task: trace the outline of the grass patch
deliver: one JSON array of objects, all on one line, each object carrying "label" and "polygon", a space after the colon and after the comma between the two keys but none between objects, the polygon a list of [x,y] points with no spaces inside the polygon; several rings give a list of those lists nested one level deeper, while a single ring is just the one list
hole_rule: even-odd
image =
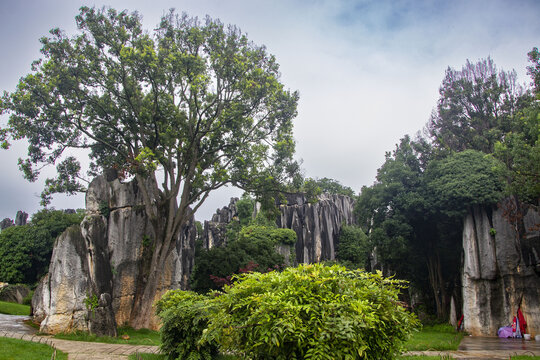
[{"label": "grass patch", "polygon": [[[50,360],[53,353],[54,349],[47,345],[17,339],[5,338],[0,337],[0,360],[10,360],[14,359],[21,360]],[[57,350],[56,360],[67,360],[67,354]]]},{"label": "grass patch", "polygon": [[[121,344],[144,345],[150,345],[157,346],[161,344],[160,332],[147,329],[142,329],[136,330],[130,327],[118,327],[118,337],[102,336],[98,336],[84,332],[64,333],[58,334],[54,336],[56,338],[77,341],[98,342],[102,343]],[[121,338],[126,334],[130,338],[128,339]]]},{"label": "grass patch", "polygon": [[511,356],[511,360],[540,360],[540,356],[518,355],[520,356]]},{"label": "grass patch", "polygon": [[460,343],[465,333],[457,332],[451,325],[445,324],[437,324],[439,325],[428,326],[424,326],[423,329],[418,332],[413,334],[411,338],[405,344],[406,351],[422,351],[431,350],[436,351],[457,350]]},{"label": "grass patch", "polygon": [[4,314],[13,315],[24,315],[28,316],[30,313],[30,306],[21,304],[8,302],[0,301],[0,313]]}]

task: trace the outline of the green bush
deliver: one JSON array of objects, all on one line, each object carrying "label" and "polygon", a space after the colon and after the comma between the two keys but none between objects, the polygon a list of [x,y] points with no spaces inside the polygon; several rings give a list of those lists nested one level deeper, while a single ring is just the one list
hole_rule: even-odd
[{"label": "green bush", "polygon": [[205,293],[210,290],[217,290],[222,287],[214,279],[221,279],[230,283],[230,276],[241,271],[239,270],[246,267],[251,263],[255,265],[255,270],[263,272],[284,265],[284,258],[276,250],[276,244],[290,244],[296,242],[296,233],[289,229],[280,229],[255,225],[244,227],[239,231],[237,239],[229,241],[226,246],[207,249],[197,248],[195,255],[195,265],[191,277],[191,289],[200,293]]},{"label": "green bush", "polygon": [[336,258],[341,264],[346,266],[349,268],[364,268],[369,258],[370,245],[367,236],[359,226],[353,226],[343,225],[341,229],[338,241]]},{"label": "green bush", "polygon": [[400,351],[402,344],[418,323],[414,316],[408,313],[398,304],[398,294],[404,283],[398,280],[384,279],[380,273],[372,274],[357,270],[351,271],[342,266],[336,265],[329,267],[319,264],[289,268],[281,272],[243,274],[238,276],[234,286],[226,287],[224,294],[210,301],[215,304],[214,311],[209,312],[209,330],[204,333],[203,339],[217,341],[224,350],[243,354],[252,359],[391,359]]},{"label": "green bush", "polygon": [[208,313],[211,302],[209,297],[189,291],[174,290],[176,291],[168,291],[156,304],[156,312],[162,321],[161,336],[161,350],[167,354],[169,360],[179,359],[184,360],[210,360],[218,354],[218,348],[216,343],[211,340],[202,344],[200,343],[201,337],[208,324]]},{"label": "green bush", "polygon": [[251,225],[242,228],[239,233],[239,240],[244,240],[248,241],[257,242],[269,240],[275,245],[281,244],[288,245],[295,245],[297,238],[295,231],[290,229],[276,228],[269,227],[265,226]]},{"label": "green bush", "polygon": [[22,304],[30,306],[31,304],[32,299],[34,292],[32,289],[23,299]]}]

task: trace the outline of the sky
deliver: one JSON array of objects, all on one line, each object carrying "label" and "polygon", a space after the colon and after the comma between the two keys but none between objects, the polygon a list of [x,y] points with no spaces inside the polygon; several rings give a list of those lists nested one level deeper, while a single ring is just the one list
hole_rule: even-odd
[{"label": "sky", "polygon": [[[516,70],[520,82],[529,84],[530,80],[526,74],[527,52],[540,45],[540,0],[459,0],[455,1],[371,0],[185,0],[119,1],[35,0],[0,0],[0,91],[13,91],[21,77],[29,73],[31,61],[40,58],[40,37],[47,35],[49,30],[57,27],[72,35],[76,34],[75,18],[81,6],[110,7],[120,10],[138,11],[142,15],[145,28],[151,32],[161,17],[172,7],[191,16],[219,18],[223,23],[236,25],[256,44],[265,45],[280,65],[281,81],[288,89],[300,91],[298,115],[294,120],[297,159],[301,160],[305,176],[316,178],[330,177],[359,192],[362,186],[373,185],[377,170],[384,161],[385,152],[391,151],[405,134],[413,135],[422,130],[437,102],[439,88],[447,68],[460,69],[468,59],[474,62],[490,56],[501,70]],[[26,182],[18,168],[16,160],[26,154],[26,145],[19,141],[8,151],[0,150],[0,218],[14,218],[18,209],[33,215],[39,208],[39,197],[45,178],[53,175],[52,169],[45,169],[36,183]],[[196,220],[208,220],[216,209],[227,205],[231,196],[240,196],[241,190],[226,187],[215,193],[196,214]],[[84,207],[84,194],[74,196],[56,195],[50,206],[59,209]],[[0,126],[6,126],[7,115],[0,116]]]}]

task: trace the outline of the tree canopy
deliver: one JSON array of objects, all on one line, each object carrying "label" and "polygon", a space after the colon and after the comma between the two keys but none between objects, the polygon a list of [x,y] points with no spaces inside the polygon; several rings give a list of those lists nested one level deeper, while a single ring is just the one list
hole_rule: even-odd
[{"label": "tree canopy", "polygon": [[59,191],[74,192],[85,188],[79,180],[81,168],[73,156],[61,157],[68,148],[89,148],[93,175],[105,168],[114,167],[128,175],[153,175],[158,166],[164,171],[163,189],[149,195],[161,201],[182,190],[182,207],[193,204],[197,207],[210,191],[228,183],[243,186],[272,177],[281,179],[294,148],[291,119],[295,116],[298,94],[285,90],[279,79],[279,68],[274,57],[268,54],[264,46],[256,46],[238,29],[208,18],[202,21],[172,12],[165,16],[152,35],[142,30],[140,14],[82,7],[76,20],[80,35],[70,37],[58,29],[51,30],[51,36],[41,38],[43,58],[33,63],[32,73],[23,78],[14,93],[5,93],[2,99],[2,111],[10,114],[9,124],[3,131],[4,146],[9,146],[9,139],[26,138],[30,144],[28,157],[19,161],[27,179],[35,181],[41,165],[57,163],[58,177],[48,181],[43,201],[48,202],[50,194]]},{"label": "tree canopy", "polygon": [[471,149],[489,153],[493,151],[495,143],[503,138],[504,134],[510,130],[513,117],[523,102],[530,102],[531,97],[526,95],[525,89],[517,83],[517,76],[515,71],[508,71],[498,70],[491,57],[474,63],[467,60],[466,64],[459,70],[448,68],[439,91],[440,97],[436,109],[433,113],[428,125],[430,135],[435,145],[442,149],[457,151]]}]

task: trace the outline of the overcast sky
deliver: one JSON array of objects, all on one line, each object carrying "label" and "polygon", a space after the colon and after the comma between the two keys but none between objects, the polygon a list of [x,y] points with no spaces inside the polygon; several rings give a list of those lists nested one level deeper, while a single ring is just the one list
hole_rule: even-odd
[{"label": "overcast sky", "polygon": [[[296,157],[303,160],[305,176],[334,178],[358,192],[363,185],[370,185],[374,182],[377,169],[383,164],[385,151],[390,151],[404,134],[413,135],[423,128],[438,98],[438,89],[448,66],[459,69],[468,60],[474,61],[491,56],[499,68],[517,71],[519,82],[530,83],[526,74],[527,54],[534,46],[540,46],[540,0],[433,1],[291,0],[219,0],[169,1],[165,0],[137,1],[13,0],[0,0],[0,90],[13,91],[20,77],[29,73],[31,62],[40,57],[38,40],[56,26],[73,35],[76,31],[74,20],[80,6],[110,6],[119,10],[137,10],[143,17],[145,28],[151,31],[170,7],[201,18],[207,15],[238,26],[255,44],[265,44],[281,66],[282,80],[286,87],[300,92],[300,101],[294,130],[297,147]],[[31,214],[39,209],[39,197],[45,175],[33,185],[24,180],[17,166],[17,158],[25,154],[25,144],[17,144],[8,151],[0,151],[0,218],[13,217],[19,208]],[[213,196],[195,217],[199,220],[208,219],[217,208],[226,205],[230,196],[241,192],[228,189]],[[51,205],[57,208],[84,208],[84,195],[72,197],[57,196]],[[7,120],[5,116],[0,121],[3,127]]]}]

